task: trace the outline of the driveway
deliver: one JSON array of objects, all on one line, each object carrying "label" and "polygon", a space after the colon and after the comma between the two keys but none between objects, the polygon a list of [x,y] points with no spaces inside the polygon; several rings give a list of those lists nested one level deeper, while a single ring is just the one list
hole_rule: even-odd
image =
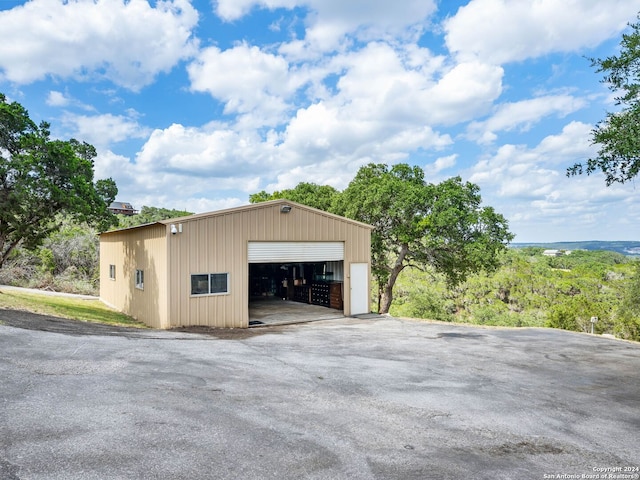
[{"label": "driveway", "polygon": [[0,413],[0,479],[516,479],[575,478],[639,478],[640,456],[640,345],[591,335],[544,329],[489,329],[408,321],[385,317],[370,319],[347,318],[294,325],[232,331],[171,332],[97,327],[0,310]]}]

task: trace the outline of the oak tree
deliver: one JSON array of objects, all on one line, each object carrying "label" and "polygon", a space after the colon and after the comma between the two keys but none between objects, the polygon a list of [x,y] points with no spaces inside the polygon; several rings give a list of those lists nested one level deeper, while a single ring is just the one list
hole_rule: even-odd
[{"label": "oak tree", "polygon": [[393,290],[398,276],[406,267],[422,269],[430,268],[444,275],[450,285],[456,285],[465,280],[468,274],[484,270],[491,271],[499,265],[498,255],[514,236],[508,231],[508,221],[491,207],[483,206],[478,186],[455,177],[437,184],[426,183],[422,169],[404,164],[400,164],[389,167],[383,164],[370,164],[360,169],[351,183],[338,197],[333,212],[372,225],[372,272],[378,284],[378,312],[387,314],[393,301]]},{"label": "oak tree", "polygon": [[586,165],[576,163],[566,171],[568,176],[577,175],[584,173],[590,174],[599,170],[604,173],[607,186],[616,182],[623,183],[636,177],[640,170],[640,23],[630,24],[631,32],[622,36],[620,54],[603,59],[592,59],[592,66],[597,67],[597,72],[605,74],[603,80],[616,95],[616,104],[621,107],[619,111],[607,113],[605,119],[597,124],[592,133],[592,143],[598,145],[599,149],[596,157],[587,160]]},{"label": "oak tree", "polygon": [[106,229],[116,221],[115,217],[107,209],[117,193],[116,183],[111,179],[94,181],[94,160],[96,153],[94,146],[73,139],[66,141],[50,138],[49,123],[43,122],[38,125],[30,118],[26,109],[17,102],[7,102],[5,95],[0,93],[0,268],[18,244],[28,248],[35,248],[50,234],[58,229],[61,222],[59,213],[63,213],[75,220],[95,225],[100,230]]},{"label": "oak tree", "polygon": [[249,199],[250,203],[257,203],[270,200],[285,199],[326,211],[330,211],[333,202],[335,198],[339,193],[335,188],[327,185],[318,185],[314,183],[301,182],[292,189],[287,189],[280,191],[276,191],[270,194],[263,190],[263,191],[250,195]]}]

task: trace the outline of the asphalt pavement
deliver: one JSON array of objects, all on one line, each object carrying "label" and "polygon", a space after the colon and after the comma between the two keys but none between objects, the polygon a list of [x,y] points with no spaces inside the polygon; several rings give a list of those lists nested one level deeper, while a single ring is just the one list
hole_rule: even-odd
[{"label": "asphalt pavement", "polygon": [[640,344],[551,329],[501,329],[426,323],[383,317],[364,319],[347,318],[296,325],[232,331],[167,331],[104,328],[0,309],[0,478],[13,480],[172,479],[444,479],[640,478]]}]

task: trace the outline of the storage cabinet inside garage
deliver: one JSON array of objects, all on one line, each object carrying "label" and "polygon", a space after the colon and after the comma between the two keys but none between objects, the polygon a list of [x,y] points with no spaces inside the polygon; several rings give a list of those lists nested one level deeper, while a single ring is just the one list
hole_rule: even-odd
[{"label": "storage cabinet inside garage", "polygon": [[332,281],[330,282],[314,282],[309,285],[302,285],[294,286],[294,291],[293,300],[301,302],[324,306],[337,309],[343,309],[343,282],[339,281]]},{"label": "storage cabinet inside garage", "polygon": [[343,290],[343,262],[297,263],[293,264],[250,264],[250,297],[279,297],[283,299],[324,306],[341,310],[344,308],[343,303],[344,294]]}]

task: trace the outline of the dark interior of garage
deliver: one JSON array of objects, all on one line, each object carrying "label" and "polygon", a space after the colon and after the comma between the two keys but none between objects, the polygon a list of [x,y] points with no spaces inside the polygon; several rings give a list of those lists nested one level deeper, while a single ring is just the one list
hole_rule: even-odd
[{"label": "dark interior of garage", "polygon": [[261,299],[275,298],[322,306],[342,310],[344,294],[343,281],[343,262],[324,262],[280,263],[262,263],[249,265],[249,293],[251,302]]}]

